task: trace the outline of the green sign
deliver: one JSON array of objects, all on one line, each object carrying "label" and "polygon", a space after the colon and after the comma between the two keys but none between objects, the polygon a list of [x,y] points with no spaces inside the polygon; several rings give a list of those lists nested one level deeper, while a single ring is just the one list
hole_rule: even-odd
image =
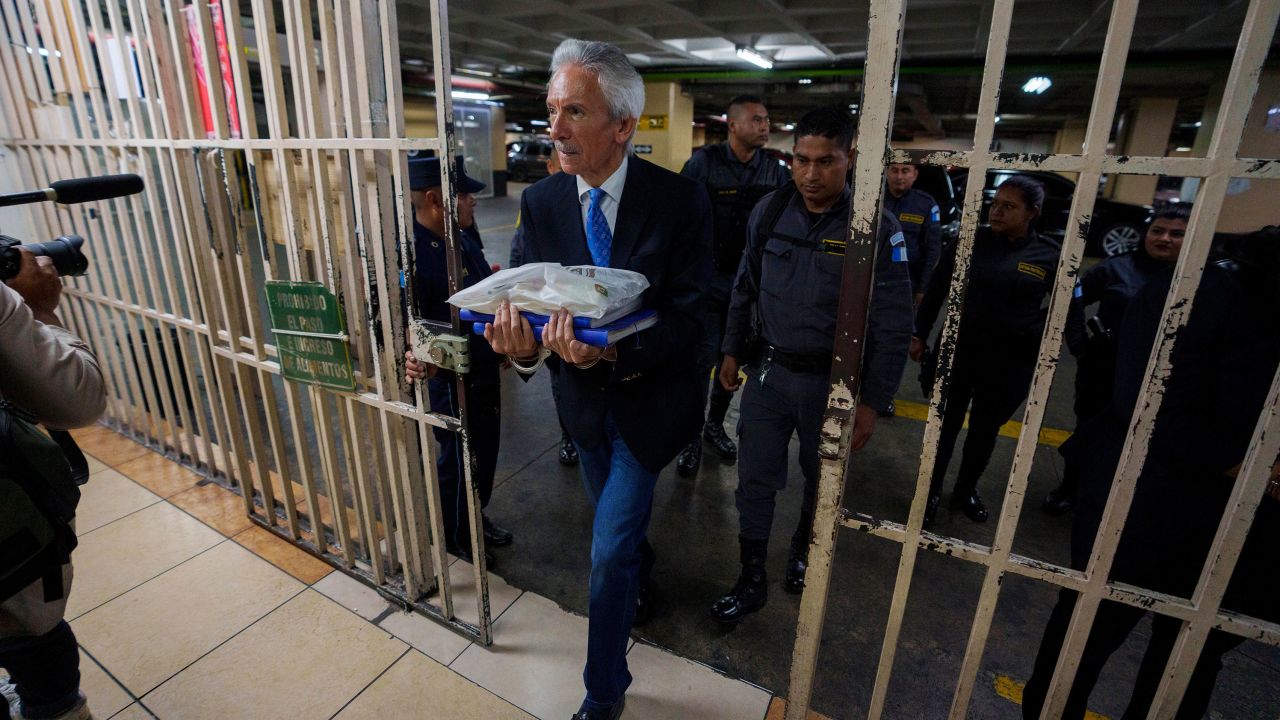
[{"label": "green sign", "polygon": [[267,302],[283,375],[290,380],[353,392],[355,383],[342,308],[336,297],[320,283],[269,281],[266,285]]}]

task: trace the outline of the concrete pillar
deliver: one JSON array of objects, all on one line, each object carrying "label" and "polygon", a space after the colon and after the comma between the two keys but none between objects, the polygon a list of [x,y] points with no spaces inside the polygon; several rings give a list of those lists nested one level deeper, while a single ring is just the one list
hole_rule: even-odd
[{"label": "concrete pillar", "polygon": [[[1140,98],[1129,114],[1126,133],[1122,150],[1117,150],[1117,154],[1136,156],[1155,156],[1162,157],[1166,155],[1177,107],[1177,98]],[[1108,196],[1117,201],[1138,204],[1149,204],[1153,201],[1158,178],[1154,176],[1116,175],[1108,186]]]},{"label": "concrete pillar", "polygon": [[653,82],[645,84],[646,101],[643,115],[633,142],[638,156],[668,169],[678,172],[692,153],[693,142],[693,98],[682,91],[680,84],[671,82]]},{"label": "concrete pillar", "polygon": [[[1075,155],[1083,152],[1083,144],[1087,130],[1087,120],[1069,120],[1064,123],[1062,128],[1055,133],[1051,143],[1052,153]],[[1057,172],[1061,175],[1073,181],[1078,181],[1079,174],[1074,172]]]}]

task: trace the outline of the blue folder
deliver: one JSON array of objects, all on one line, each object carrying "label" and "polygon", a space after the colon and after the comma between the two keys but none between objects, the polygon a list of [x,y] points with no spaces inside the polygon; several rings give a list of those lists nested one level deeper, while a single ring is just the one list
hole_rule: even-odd
[{"label": "blue folder", "polygon": [[[601,327],[594,328],[579,326],[575,317],[575,337],[580,341],[596,347],[606,347],[639,331],[655,325],[659,319],[656,310],[640,310]],[[491,321],[492,316],[483,316],[463,309],[463,321],[468,320],[467,313],[474,317],[490,317],[489,321],[472,320],[472,334],[483,335],[485,325]],[[526,313],[537,341],[541,342],[542,331],[546,321],[546,316],[534,316],[543,318],[542,322],[536,322]]]}]

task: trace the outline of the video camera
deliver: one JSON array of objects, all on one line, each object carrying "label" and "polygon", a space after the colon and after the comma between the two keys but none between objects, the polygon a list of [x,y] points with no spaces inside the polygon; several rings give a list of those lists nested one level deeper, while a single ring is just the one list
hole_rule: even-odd
[{"label": "video camera", "polygon": [[[70,204],[110,199],[139,193],[145,188],[142,178],[134,173],[54,181],[49,188],[0,196],[0,207],[12,206],[45,201]],[[89,262],[81,250],[84,240],[80,236],[72,235],[62,236],[48,242],[24,244],[15,238],[0,235],[0,281],[7,281],[18,274],[21,262],[20,248],[35,254],[51,257],[59,276],[82,275],[88,270]]]}]

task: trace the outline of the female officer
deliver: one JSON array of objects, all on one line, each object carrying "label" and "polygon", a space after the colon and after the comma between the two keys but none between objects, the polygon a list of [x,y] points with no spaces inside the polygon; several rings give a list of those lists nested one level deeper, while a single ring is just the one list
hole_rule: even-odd
[{"label": "female officer", "polygon": [[[1108,258],[1093,267],[1078,280],[1068,312],[1065,339],[1069,350],[1077,359],[1074,409],[1077,427],[1099,413],[1110,399],[1113,387],[1117,333],[1127,304],[1154,274],[1176,263],[1191,213],[1191,205],[1175,205],[1158,212],[1149,225],[1142,245],[1133,252]],[[1068,511],[1074,502],[1079,472],[1077,465],[1070,457],[1070,445],[1064,445],[1062,451],[1066,460],[1062,483],[1048,494],[1042,505],[1043,511],[1056,515]],[[1086,323],[1084,309],[1098,303],[1097,314]]]},{"label": "female officer", "polygon": [[[925,520],[932,524],[937,512],[943,480],[965,415],[969,411],[969,429],[951,503],[974,522],[985,522],[988,514],[976,486],[991,456],[999,430],[1025,399],[1034,371],[1038,347],[1047,314],[1047,298],[1061,250],[1061,242],[1036,233],[1032,228],[1042,209],[1045,194],[1043,186],[1031,177],[1016,174],[1001,183],[989,211],[989,226],[977,230],[950,378],[950,389],[942,407],[943,421]],[[917,312],[910,353],[913,360],[920,361],[929,333],[947,296],[956,258],[955,244],[944,253]]]}]

